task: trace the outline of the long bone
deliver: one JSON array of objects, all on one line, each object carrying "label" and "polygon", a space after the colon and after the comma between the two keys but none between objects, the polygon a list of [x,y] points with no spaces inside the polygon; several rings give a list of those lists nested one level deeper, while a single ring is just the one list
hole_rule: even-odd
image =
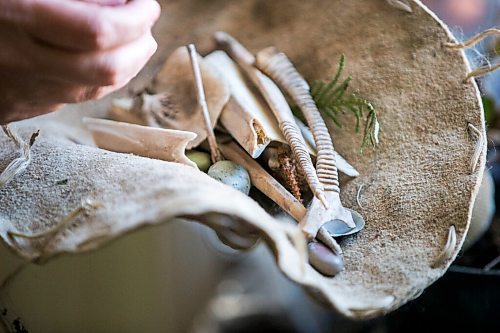
[{"label": "long bone", "polygon": [[225,50],[238,64],[261,93],[271,109],[279,124],[279,126],[292,150],[294,156],[305,175],[309,186],[315,197],[323,206],[328,207],[327,200],[325,196],[323,184],[319,181],[318,177],[300,130],[296,123],[292,112],[285,98],[279,89],[273,81],[259,70],[253,66],[255,62],[255,56],[242,46],[238,41],[228,34],[223,32],[216,32],[215,37],[218,44],[222,46]]},{"label": "long bone", "polygon": [[315,237],[321,226],[326,223],[335,220],[340,220],[352,228],[356,226],[350,211],[344,208],[340,200],[340,192],[334,146],[326,125],[310,93],[310,87],[285,54],[272,47],[263,50],[256,55],[256,66],[275,81],[294,101],[302,111],[305,118],[312,131],[317,148],[317,157],[316,170],[319,181],[323,184],[328,202],[328,206],[318,205],[314,197],[305,217],[300,223],[302,230],[311,237]]}]

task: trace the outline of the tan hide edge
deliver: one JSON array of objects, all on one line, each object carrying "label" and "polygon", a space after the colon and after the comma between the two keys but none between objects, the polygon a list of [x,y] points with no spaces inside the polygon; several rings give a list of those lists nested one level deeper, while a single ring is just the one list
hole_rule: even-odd
[{"label": "tan hide edge", "polygon": [[[307,79],[329,79],[333,74],[341,51],[347,55],[346,72],[354,76],[352,88],[374,103],[379,112],[381,145],[376,151],[358,155],[359,137],[352,135],[349,122],[334,134],[335,146],[346,159],[355,161],[362,176],[343,184],[343,202],[348,207],[355,207],[357,190],[364,185],[360,198],[367,227],[360,234],[342,241],[346,270],[333,279],[326,279],[307,266],[303,276],[298,267],[299,254],[288,242],[285,228],[275,223],[250,200],[216,183],[189,167],[109,152],[72,144],[62,136],[61,124],[53,123],[53,128],[39,120],[18,124],[25,139],[33,129],[42,129],[41,136],[33,150],[33,161],[26,171],[0,191],[0,233],[12,250],[31,258],[34,248],[22,242],[16,246],[6,236],[7,231],[43,231],[53,226],[91,194],[100,194],[92,199],[102,202],[105,206],[77,220],[66,241],[45,249],[52,252],[79,252],[71,244],[85,244],[83,236],[94,223],[93,233],[102,230],[102,237],[84,247],[90,249],[140,225],[162,222],[185,209],[191,212],[201,201],[205,210],[235,214],[261,229],[265,239],[276,255],[280,269],[293,280],[305,286],[345,315],[354,318],[368,318],[392,311],[415,297],[444,273],[460,249],[467,231],[473,204],[480,183],[485,162],[485,145],[477,169],[471,174],[469,168],[476,142],[467,130],[468,121],[485,134],[484,120],[477,88],[472,80],[465,84],[460,83],[470,69],[462,51],[449,51],[442,44],[455,40],[442,22],[419,2],[411,2],[412,14],[389,6],[385,1],[352,0],[348,2],[319,0],[300,2],[291,0],[272,2],[259,0],[221,1],[206,7],[204,1],[163,2],[164,11],[170,16],[159,22],[156,30],[164,57],[179,45],[195,40],[208,50],[212,44],[206,40],[216,30],[228,31],[255,51],[273,44],[288,54]],[[449,260],[434,269],[430,267],[443,248],[451,225],[456,227],[457,244]],[[12,144],[0,134],[0,170],[17,156]],[[173,211],[166,199],[172,196],[179,202],[187,202],[187,206]],[[233,196],[238,204],[213,201],[227,195]],[[55,183],[67,178],[71,191]],[[353,24],[346,24],[356,17],[360,18]],[[208,14],[214,20],[203,20]],[[195,5],[200,11],[192,13]]]}]

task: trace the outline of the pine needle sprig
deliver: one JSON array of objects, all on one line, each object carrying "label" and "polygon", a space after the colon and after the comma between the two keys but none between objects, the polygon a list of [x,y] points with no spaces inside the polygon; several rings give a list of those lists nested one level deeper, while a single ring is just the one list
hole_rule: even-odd
[{"label": "pine needle sprig", "polygon": [[[335,125],[341,128],[342,124],[339,119],[339,115],[348,113],[352,113],[355,118],[355,133],[360,131],[362,119],[364,118],[364,134],[361,146],[361,152],[369,146],[374,148],[379,142],[378,138],[379,126],[380,128],[375,109],[369,101],[359,97],[353,93],[347,93],[348,87],[353,77],[349,76],[342,81],[340,79],[345,66],[345,56],[341,55],[337,71],[333,79],[329,82],[319,81],[315,81],[311,86],[311,94],[319,110],[323,116],[332,120]],[[304,120],[299,108],[295,107],[293,109],[294,113],[299,119]]]}]

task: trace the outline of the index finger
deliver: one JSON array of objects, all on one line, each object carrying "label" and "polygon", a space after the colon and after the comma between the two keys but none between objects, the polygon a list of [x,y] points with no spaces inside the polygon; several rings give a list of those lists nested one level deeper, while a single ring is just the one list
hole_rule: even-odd
[{"label": "index finger", "polygon": [[111,6],[104,6],[84,1],[37,0],[39,1],[31,1],[30,15],[23,22],[25,29],[33,36],[48,44],[73,50],[88,51],[111,49],[130,42],[138,38],[151,28],[160,15],[160,6],[155,0],[132,0],[123,5]]}]

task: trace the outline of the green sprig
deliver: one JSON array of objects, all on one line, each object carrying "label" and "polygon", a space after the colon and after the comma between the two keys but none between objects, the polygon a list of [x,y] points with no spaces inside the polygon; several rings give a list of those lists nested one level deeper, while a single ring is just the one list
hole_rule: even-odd
[{"label": "green sprig", "polygon": [[[355,132],[359,133],[362,119],[364,118],[364,134],[361,146],[361,152],[370,145],[373,149],[378,143],[379,124],[375,109],[371,103],[365,99],[359,97],[353,93],[347,93],[348,87],[353,77],[349,76],[342,81],[339,81],[345,66],[345,57],[343,54],[340,58],[338,69],[333,79],[329,82],[319,81],[315,81],[311,86],[311,94],[319,110],[323,116],[330,119],[340,128],[343,126],[339,118],[340,114],[352,113],[355,117],[356,122],[355,127]],[[304,118],[299,109],[295,106],[293,109],[295,115],[302,120]]]}]

